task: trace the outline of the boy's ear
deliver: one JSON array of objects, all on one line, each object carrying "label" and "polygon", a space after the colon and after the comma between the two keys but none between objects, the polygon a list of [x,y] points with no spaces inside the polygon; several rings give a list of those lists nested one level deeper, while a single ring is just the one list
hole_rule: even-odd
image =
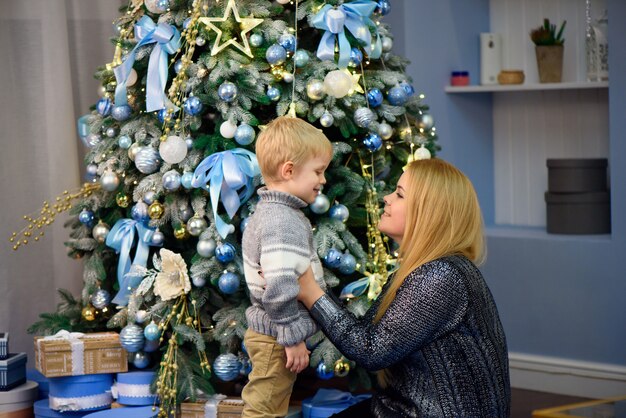
[{"label": "boy's ear", "polygon": [[294,163],[291,161],[287,161],[280,166],[280,170],[279,171],[280,175],[283,180],[290,180],[294,173]]}]

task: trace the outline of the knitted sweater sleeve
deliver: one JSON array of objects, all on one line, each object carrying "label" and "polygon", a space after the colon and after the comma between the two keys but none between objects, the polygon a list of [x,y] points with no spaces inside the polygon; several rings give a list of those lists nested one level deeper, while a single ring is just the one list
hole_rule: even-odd
[{"label": "knitted sweater sleeve", "polygon": [[[388,367],[401,360],[407,355],[423,347],[458,325],[465,314],[468,303],[467,292],[460,273],[446,262],[434,261],[420,267],[411,273],[397,291],[396,296],[378,323],[370,320],[372,311],[359,320],[326,295],[321,297],[311,309],[311,314],[320,325],[327,336],[345,356],[369,370],[379,370]],[[376,309],[379,304],[375,304],[371,309]]]},{"label": "knitted sweater sleeve", "polygon": [[300,229],[300,223],[285,222],[283,218],[278,217],[267,220],[260,237],[260,264],[266,282],[262,300],[263,307],[277,329],[277,342],[284,346],[292,346],[304,340],[311,325],[306,325],[300,313],[296,297],[299,290],[298,278],[307,270],[311,262],[311,257],[308,239],[308,232],[304,223]]}]

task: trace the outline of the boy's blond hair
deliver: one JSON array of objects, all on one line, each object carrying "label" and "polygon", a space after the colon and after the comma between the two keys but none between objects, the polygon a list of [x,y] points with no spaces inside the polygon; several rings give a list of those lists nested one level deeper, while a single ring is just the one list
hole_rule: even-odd
[{"label": "boy's blond hair", "polygon": [[322,131],[302,119],[286,116],[282,116],[273,120],[258,136],[255,147],[257,157],[262,175],[266,182],[279,181],[279,169],[282,164],[288,161],[292,161],[298,167],[310,158],[321,156],[332,157],[332,145]]}]

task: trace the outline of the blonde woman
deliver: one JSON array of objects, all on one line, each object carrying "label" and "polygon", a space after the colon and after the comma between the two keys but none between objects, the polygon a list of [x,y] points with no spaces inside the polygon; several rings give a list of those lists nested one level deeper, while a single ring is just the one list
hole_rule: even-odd
[{"label": "blonde woman", "polygon": [[495,303],[488,287],[476,265],[482,260],[484,249],[482,218],[476,194],[470,181],[462,172],[450,164],[438,159],[412,162],[398,181],[396,191],[384,197],[385,208],[378,228],[399,244],[400,267],[363,318],[356,318],[324,293],[308,273],[301,278],[298,298],[309,310],[329,338],[345,356],[371,371],[378,371],[380,387],[371,399],[362,402],[334,416],[415,417],[508,417],[510,409],[510,388],[506,341]]}]

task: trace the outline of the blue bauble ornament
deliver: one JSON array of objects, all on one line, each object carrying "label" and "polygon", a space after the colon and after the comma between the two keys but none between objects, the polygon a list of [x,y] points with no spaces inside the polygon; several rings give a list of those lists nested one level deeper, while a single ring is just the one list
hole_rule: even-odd
[{"label": "blue bauble ornament", "polygon": [[381,105],[383,101],[383,95],[380,89],[376,88],[371,88],[373,89],[368,90],[367,96],[368,102],[371,107],[377,107]]},{"label": "blue bauble ornament", "polygon": [[214,254],[216,247],[216,242],[212,239],[201,239],[197,242],[196,250],[199,255],[203,257],[208,258]]},{"label": "blue bauble ornament", "polygon": [[349,217],[349,211],[347,207],[345,205],[341,204],[336,204],[331,207],[331,208],[329,212],[329,216],[334,219],[336,219],[342,222],[345,222]]},{"label": "blue bauble ornament", "polygon": [[239,376],[241,365],[239,360],[237,356],[231,353],[219,355],[215,360],[213,364],[213,372],[217,378],[223,381],[231,381],[235,379]]},{"label": "blue bauble ornament", "polygon": [[284,63],[286,59],[287,53],[286,49],[282,46],[277,44],[272,44],[267,50],[266,55],[266,59],[270,65],[279,65]]},{"label": "blue bauble ornament", "polygon": [[135,353],[133,360],[133,364],[136,368],[140,369],[144,369],[145,368],[149,365],[150,359],[149,360],[149,355],[142,351],[139,351]]},{"label": "blue bauble ornament", "polygon": [[186,18],[183,22],[183,28],[186,29],[189,27],[189,23],[190,24],[192,19],[190,18]]},{"label": "blue bauble ornament", "polygon": [[97,102],[96,107],[97,112],[101,115],[105,117],[110,115],[113,108],[113,106],[112,101],[108,98],[104,97],[106,98],[102,98]]},{"label": "blue bauble ornament", "polygon": [[146,340],[143,349],[144,352],[148,353],[157,351],[159,348],[160,343],[158,339],[153,341]]},{"label": "blue bauble ornament", "polygon": [[328,210],[330,206],[330,202],[327,196],[321,193],[316,196],[314,202],[309,205],[311,211],[317,214],[322,214],[328,211]]},{"label": "blue bauble ornament", "polygon": [[181,60],[177,60],[174,65],[174,70],[176,74],[180,73],[183,67],[183,63]]},{"label": "blue bauble ornament", "polygon": [[90,299],[93,306],[97,309],[102,309],[109,305],[110,301],[111,301],[111,297],[109,292],[103,289],[99,289],[93,294],[92,294]]},{"label": "blue bauble ornament", "polygon": [[114,127],[110,127],[108,128],[107,128],[105,133],[107,137],[112,138],[114,138],[117,134],[117,129]]},{"label": "blue bauble ornament", "polygon": [[280,36],[278,40],[278,44],[283,47],[286,51],[293,53],[296,49],[296,39],[294,35],[290,34],[284,34]]},{"label": "blue bauble ornament", "polygon": [[137,152],[135,156],[135,166],[141,173],[146,174],[151,174],[157,171],[160,165],[160,156],[157,150],[149,146],[141,147]]},{"label": "blue bauble ornament", "polygon": [[319,378],[324,380],[328,380],[334,377],[334,372],[332,367],[327,367],[324,363],[323,361],[318,364],[316,371]]},{"label": "blue bauble ornament", "polygon": [[168,191],[171,192],[175,191],[179,189],[181,185],[181,175],[175,170],[170,170],[163,175],[162,180],[163,188]]},{"label": "blue bauble ornament", "polygon": [[341,260],[343,254],[338,250],[334,248],[330,248],[324,258],[324,264],[330,268],[338,268],[340,264]]},{"label": "blue bauble ornament", "polygon": [[167,115],[167,109],[163,108],[165,109],[162,109],[157,112],[157,116],[160,123],[164,123],[165,122],[165,118]]},{"label": "blue bauble ornament", "polygon": [[157,228],[153,234],[151,240],[151,245],[154,246],[161,246],[164,244],[165,238],[164,234],[159,230]]},{"label": "blue bauble ornament", "polygon": [[158,326],[155,322],[152,322],[146,326],[144,330],[144,336],[147,340],[152,341],[160,339],[161,333]]},{"label": "blue bauble ornament", "polygon": [[98,166],[99,165],[91,163],[93,164],[88,164],[86,167],[86,171],[87,175],[92,176],[96,176],[97,174]]},{"label": "blue bauble ornament", "polygon": [[278,101],[281,97],[281,90],[275,87],[272,86],[268,87],[268,88],[266,95],[267,93],[268,98],[273,101]]},{"label": "blue bauble ornament", "polygon": [[225,294],[234,294],[239,288],[240,284],[240,280],[238,276],[234,273],[230,272],[227,272],[222,274],[219,278],[218,282],[218,286],[221,292]]},{"label": "blue bauble ornament", "polygon": [[234,260],[236,252],[234,246],[229,243],[224,243],[217,246],[215,250],[215,256],[220,262],[225,264],[233,260]]},{"label": "blue bauble ornament", "polygon": [[192,183],[193,177],[193,173],[191,172],[185,172],[181,177],[181,183],[184,188],[188,190],[192,189],[193,188]]},{"label": "blue bauble ornament", "polygon": [[222,100],[226,102],[231,102],[237,98],[238,92],[238,88],[234,83],[230,82],[224,82],[219,86],[218,91],[218,97]]},{"label": "blue bauble ornament", "polygon": [[252,371],[252,366],[251,361],[247,358],[245,357],[240,359],[241,366],[240,373],[241,375],[246,376]]},{"label": "blue bauble ornament", "polygon": [[378,0],[377,3],[376,12],[384,16],[388,14],[391,10],[391,5],[389,0]]},{"label": "blue bauble ornament", "polygon": [[350,274],[354,272],[356,268],[356,260],[354,256],[349,253],[344,253],[341,257],[340,263],[338,269],[342,274]]},{"label": "blue bauble ornament", "polygon": [[135,204],[131,209],[131,216],[135,221],[143,223],[149,221],[149,214],[148,205],[144,202],[140,201]]},{"label": "blue bauble ornament", "polygon": [[234,138],[237,143],[244,146],[248,145],[254,141],[255,137],[255,131],[250,125],[246,124],[242,124],[237,127]]},{"label": "blue bauble ornament", "polygon": [[185,141],[188,151],[193,149],[193,138],[189,136],[185,138]]},{"label": "blue bauble ornament", "polygon": [[395,86],[390,89],[387,94],[387,99],[389,103],[395,106],[401,106],[405,104],[408,98],[407,94],[404,88],[400,86]]},{"label": "blue bauble ornament", "polygon": [[128,119],[131,115],[132,111],[131,107],[128,105],[121,105],[119,106],[115,106],[111,112],[111,115],[115,120],[120,121],[124,121]]},{"label": "blue bauble ornament", "polygon": [[254,47],[260,47],[263,43],[264,39],[262,35],[263,34],[255,33],[251,35],[249,41],[251,46],[252,45]]},{"label": "blue bauble ornament", "polygon": [[408,97],[410,97],[414,95],[415,91],[413,86],[407,82],[402,82],[400,85],[405,91]]},{"label": "blue bauble ornament", "polygon": [[145,203],[149,205],[151,204],[157,199],[157,195],[155,191],[151,190],[148,190],[150,191],[145,192],[142,198],[142,199]]},{"label": "blue bauble ornament", "polygon": [[250,218],[248,217],[245,218],[244,217],[240,223],[240,231],[243,233],[245,230],[250,220]]},{"label": "blue bauble ornament", "polygon": [[125,149],[129,149],[132,144],[132,142],[131,138],[126,135],[123,135],[118,138],[118,144],[120,148]]},{"label": "blue bauble ornament", "polygon": [[382,139],[378,134],[371,132],[366,135],[366,136],[363,140],[363,144],[365,145],[367,149],[373,152],[378,151],[382,146]]},{"label": "blue bauble ornament", "polygon": [[87,209],[83,209],[79,214],[78,218],[79,220],[82,224],[87,225],[93,224],[94,220],[95,220],[95,216],[93,211]]},{"label": "blue bauble ornament", "polygon": [[359,67],[363,59],[363,54],[360,49],[355,47],[351,49],[349,62],[349,66],[354,67]]},{"label": "blue bauble ornament", "polygon": [[191,277],[192,285],[193,283],[194,287],[199,288],[204,287],[206,283],[206,278],[205,278],[201,276],[193,276]]},{"label": "blue bauble ornament", "polygon": [[309,63],[310,57],[307,51],[305,50],[301,49],[297,50],[294,56],[294,60],[296,67],[303,67]]},{"label": "blue bauble ornament", "polygon": [[143,348],[145,340],[143,332],[143,328],[138,325],[134,324],[130,324],[123,327],[121,331],[119,336],[121,345],[125,350],[131,353],[134,353],[139,351]]},{"label": "blue bauble ornament", "polygon": [[198,115],[202,110],[203,109],[203,105],[199,98],[196,96],[191,96],[187,98],[188,99],[184,102],[183,106],[185,113],[186,113],[192,116]]}]

